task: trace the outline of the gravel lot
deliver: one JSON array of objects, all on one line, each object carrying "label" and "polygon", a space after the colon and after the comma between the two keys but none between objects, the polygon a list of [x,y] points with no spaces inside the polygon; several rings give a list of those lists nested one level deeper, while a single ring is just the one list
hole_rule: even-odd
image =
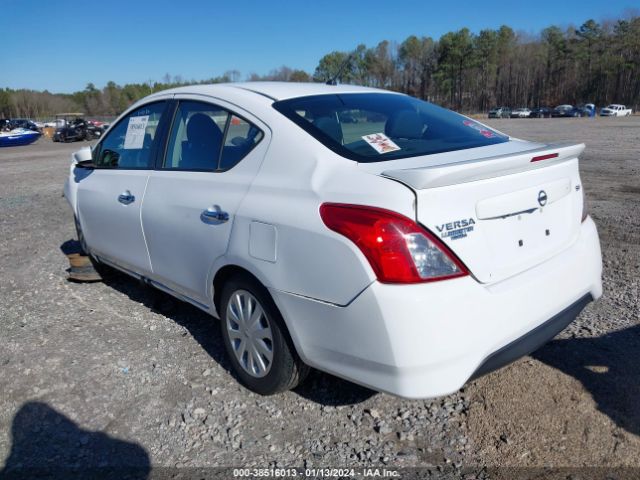
[{"label": "gravel lot", "polygon": [[44,138],[31,146],[0,149],[0,476],[26,468],[138,467],[139,479],[156,474],[166,467],[255,466],[336,466],[446,467],[451,471],[464,467],[482,477],[490,476],[492,466],[640,466],[640,313],[639,308],[640,234],[640,117],[603,119],[495,120],[491,124],[514,136],[536,140],[570,140],[588,143],[582,159],[582,174],[591,213],[598,225],[603,246],[605,295],[599,302],[590,305],[570,328],[532,356],[470,384],[454,395],[427,401],[408,401],[373,392],[317,371],[296,391],[264,398],[244,390],[230,374],[216,321],[198,310],[116,273],[102,283],[80,284],[66,281],[68,263],[60,247],[75,237],[72,216],[61,193],[71,153],[83,144],[55,144]]}]

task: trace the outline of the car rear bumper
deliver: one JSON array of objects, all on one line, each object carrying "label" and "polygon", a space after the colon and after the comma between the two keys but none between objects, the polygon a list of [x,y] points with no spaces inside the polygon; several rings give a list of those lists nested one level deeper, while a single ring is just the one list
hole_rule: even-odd
[{"label": "car rear bumper", "polygon": [[581,225],[581,233],[576,242],[562,253],[527,271],[494,284],[481,284],[470,276],[441,282],[412,285],[391,285],[374,282],[347,305],[339,306],[272,289],[272,294],[286,321],[297,349],[304,361],[312,366],[371,388],[407,398],[427,398],[454,392],[471,379],[500,367],[538,348],[570,323],[590,300],[601,297],[601,254],[595,223],[589,218]]},{"label": "car rear bumper", "polygon": [[536,327],[519,338],[506,345],[490,355],[484,361],[475,371],[470,379],[475,379],[492,372],[507,365],[520,358],[533,352],[545,344],[568,326],[593,299],[590,292],[554,316],[550,319]]}]

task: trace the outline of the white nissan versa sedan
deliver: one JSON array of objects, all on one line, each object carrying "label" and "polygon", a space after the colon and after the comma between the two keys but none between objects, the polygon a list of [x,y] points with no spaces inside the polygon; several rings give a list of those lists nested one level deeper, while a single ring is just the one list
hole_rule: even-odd
[{"label": "white nissan versa sedan", "polygon": [[588,302],[601,296],[601,255],[596,227],[585,210],[584,193],[578,167],[582,144],[540,144],[512,138],[464,116],[402,94],[346,85],[275,83],[238,83],[184,87],[153,94],[128,109],[93,148],[75,153],[64,192],[74,212],[80,241],[95,262],[115,267],[220,318],[222,336],[237,376],[248,388],[265,395],[291,388],[303,379],[310,366],[372,388],[408,398],[433,397],[455,391],[465,383],[536,349],[566,327]]}]

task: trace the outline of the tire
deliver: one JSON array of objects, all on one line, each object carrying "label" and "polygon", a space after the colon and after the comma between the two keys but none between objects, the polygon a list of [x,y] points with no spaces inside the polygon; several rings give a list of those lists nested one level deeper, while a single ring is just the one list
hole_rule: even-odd
[{"label": "tire", "polygon": [[102,276],[107,276],[110,272],[110,267],[100,262],[91,254],[87,244],[78,218],[74,214],[74,222],[78,241],[84,254],[89,257],[94,269]]},{"label": "tire", "polygon": [[266,288],[249,275],[237,275],[230,278],[223,287],[220,304],[220,323],[222,336],[229,359],[235,373],[242,384],[250,390],[262,395],[270,395],[291,389],[301,383],[308,374],[309,367],[303,363],[296,351],[281,315]]},{"label": "tire", "polygon": [[87,255],[89,255],[89,251],[79,220],[75,214],[74,217],[74,221],[77,237],[78,242],[79,242],[83,252]]}]

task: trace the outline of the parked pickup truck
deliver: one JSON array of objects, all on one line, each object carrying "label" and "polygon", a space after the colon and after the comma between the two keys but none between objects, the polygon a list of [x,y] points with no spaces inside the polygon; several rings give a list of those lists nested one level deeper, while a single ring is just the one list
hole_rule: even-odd
[{"label": "parked pickup truck", "polygon": [[632,113],[632,109],[628,108],[624,105],[616,104],[612,104],[601,109],[600,114],[602,116],[630,116]]}]

